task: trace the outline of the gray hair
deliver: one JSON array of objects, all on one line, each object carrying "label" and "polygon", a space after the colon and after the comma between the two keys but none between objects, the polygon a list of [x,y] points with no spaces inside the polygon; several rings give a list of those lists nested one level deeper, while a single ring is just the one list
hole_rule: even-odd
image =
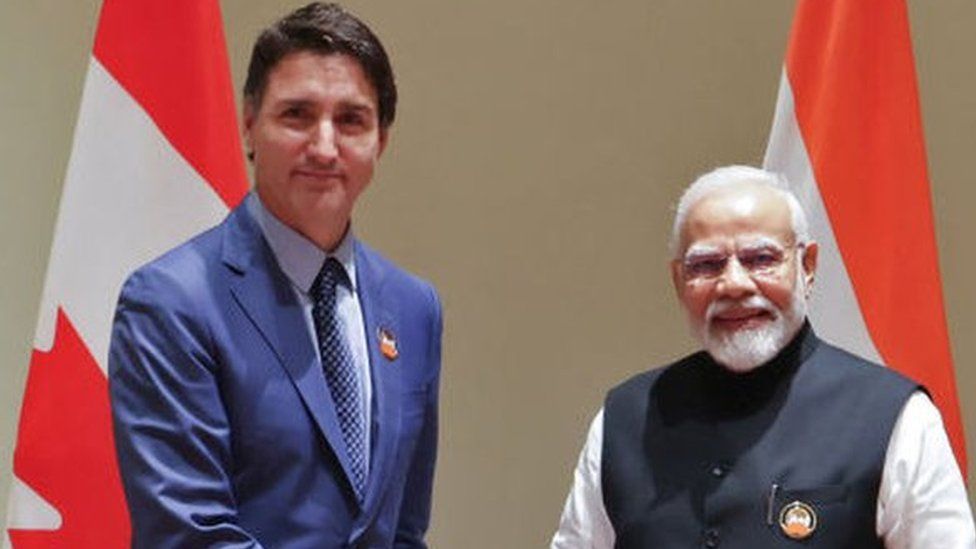
[{"label": "gray hair", "polygon": [[807,217],[800,203],[787,181],[782,175],[754,167],[742,165],[733,165],[715,169],[699,177],[684,191],[675,208],[675,214],[669,246],[672,257],[677,258],[679,251],[681,231],[690,209],[703,198],[715,190],[745,183],[753,183],[774,190],[787,202],[791,215],[792,228],[798,243],[804,243],[810,240]]}]

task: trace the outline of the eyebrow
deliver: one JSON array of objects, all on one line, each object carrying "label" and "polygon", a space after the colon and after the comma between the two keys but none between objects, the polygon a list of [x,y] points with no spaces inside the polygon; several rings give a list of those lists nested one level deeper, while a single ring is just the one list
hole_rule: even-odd
[{"label": "eyebrow", "polygon": [[[303,97],[287,97],[277,100],[274,104],[277,108],[288,107],[305,107],[314,106],[318,104],[316,100]],[[337,105],[339,110],[362,112],[370,113],[375,111],[374,105],[364,102],[359,102],[346,100],[342,100]]]},{"label": "eyebrow", "polygon": [[[737,251],[754,251],[768,249],[782,251],[787,247],[772,237],[761,236],[749,237],[735,243]],[[685,253],[683,259],[685,261],[691,261],[718,256],[726,255],[727,251],[722,247],[706,244],[692,244]]]},{"label": "eyebrow", "polygon": [[699,259],[717,256],[724,255],[725,251],[719,247],[710,245],[694,244],[688,248],[684,256],[684,261],[691,261]]},{"label": "eyebrow", "polygon": [[295,107],[306,107],[315,103],[311,100],[302,98],[283,98],[285,99],[280,99],[274,102],[272,106],[276,108]]},{"label": "eyebrow", "polygon": [[338,104],[339,110],[352,111],[360,113],[370,113],[375,112],[374,106],[364,103],[345,101],[343,101]]}]

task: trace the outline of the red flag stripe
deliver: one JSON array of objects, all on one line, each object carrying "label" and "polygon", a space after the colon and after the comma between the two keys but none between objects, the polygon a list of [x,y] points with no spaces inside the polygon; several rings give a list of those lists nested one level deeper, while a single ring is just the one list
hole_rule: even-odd
[{"label": "red flag stripe", "polygon": [[201,2],[197,0],[142,1],[122,0],[106,0],[102,8],[94,48],[95,57],[150,115],[171,144],[201,175],[228,206],[234,207],[247,191],[246,176],[241,159],[241,142],[235,114],[233,92],[219,6],[216,2]]},{"label": "red flag stripe", "polygon": [[787,54],[786,71],[794,93],[796,115],[824,204],[871,336],[885,363],[925,384],[940,408],[960,466],[965,472],[966,452],[944,311],[919,105],[906,6],[901,0],[853,1],[819,0],[799,2]]}]

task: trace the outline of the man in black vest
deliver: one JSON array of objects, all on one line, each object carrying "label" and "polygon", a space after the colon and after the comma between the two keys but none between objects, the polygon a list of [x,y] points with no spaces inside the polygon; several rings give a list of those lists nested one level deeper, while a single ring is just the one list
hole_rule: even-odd
[{"label": "man in black vest", "polygon": [[558,549],[707,547],[976,548],[976,534],[962,479],[936,408],[920,386],[895,372],[873,364],[817,339],[805,315],[817,263],[818,245],[809,238],[806,217],[796,198],[778,176],[751,167],[731,166],[702,176],[686,190],[678,204],[672,240],[671,276],[692,330],[705,349],[662,368],[639,374],[610,391],[592,425],[552,547]]}]

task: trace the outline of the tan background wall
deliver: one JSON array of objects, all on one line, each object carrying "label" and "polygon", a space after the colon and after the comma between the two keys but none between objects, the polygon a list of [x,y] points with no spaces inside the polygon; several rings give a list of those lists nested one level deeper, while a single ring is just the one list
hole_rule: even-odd
[{"label": "tan background wall", "polygon": [[[431,542],[437,548],[543,547],[556,523],[585,430],[606,388],[625,377],[691,350],[664,267],[670,203],[693,176],[722,163],[760,163],[771,118],[793,3],[782,0],[731,2],[621,0],[603,4],[578,0],[537,0],[373,2],[362,0],[348,4],[373,25],[391,53],[403,96],[390,150],[356,217],[359,234],[399,262],[437,283],[446,305],[441,447]],[[99,5],[96,0],[0,0],[0,319],[0,514],[8,491],[12,447],[49,245]],[[949,323],[971,454],[976,455],[976,294],[971,280],[976,254],[968,235],[976,233],[971,161],[976,145],[976,40],[976,4],[963,0],[910,3]],[[240,85],[250,44],[258,29],[297,2],[264,0],[222,1],[235,82]]]}]

